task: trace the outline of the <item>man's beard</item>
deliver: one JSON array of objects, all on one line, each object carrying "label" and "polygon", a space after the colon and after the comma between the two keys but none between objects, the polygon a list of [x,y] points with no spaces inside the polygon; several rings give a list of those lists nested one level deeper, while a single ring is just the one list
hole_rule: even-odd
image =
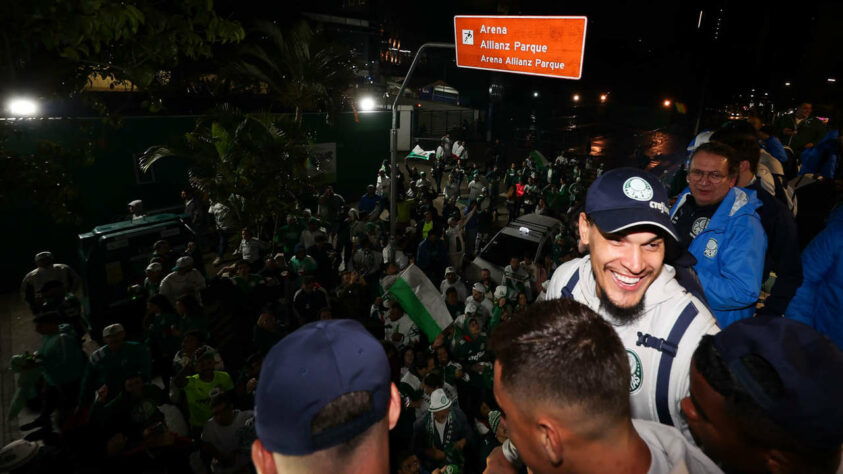
[{"label": "man's beard", "polygon": [[646,295],[643,295],[639,302],[632,306],[627,308],[621,307],[612,302],[603,290],[598,282],[596,292],[600,302],[600,307],[606,311],[612,318],[624,325],[630,324],[642,316],[645,307],[644,302]]}]

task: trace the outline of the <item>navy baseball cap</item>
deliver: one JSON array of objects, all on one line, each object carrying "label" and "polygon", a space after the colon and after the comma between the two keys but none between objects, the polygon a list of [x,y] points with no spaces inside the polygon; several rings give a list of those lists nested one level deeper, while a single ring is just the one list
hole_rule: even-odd
[{"label": "navy baseball cap", "polygon": [[[758,316],[737,321],[714,336],[714,342],[733,378],[771,419],[797,439],[811,446],[830,448],[839,448],[843,440],[843,412],[840,408],[840,402],[843,398],[843,352],[825,336],[803,323],[782,317]],[[742,360],[743,356],[753,354],[766,360],[773,368],[781,379],[785,392],[781,398],[775,399],[768,395],[754,378]]]},{"label": "navy baseball cap", "polygon": [[651,225],[661,228],[678,242],[676,231],[670,219],[670,208],[666,190],[656,177],[646,171],[629,167],[611,169],[598,177],[588,189],[585,206],[585,212],[596,224],[601,231],[608,233],[619,232],[632,227],[643,225]]},{"label": "navy baseball cap", "polygon": [[[270,350],[263,362],[255,399],[256,431],[258,437],[268,450],[286,455],[307,455],[348,441],[362,433],[386,415],[390,397],[390,365],[382,345],[356,320],[343,319],[320,321],[307,324],[285,337]],[[343,395],[359,391],[369,392],[372,397],[371,409],[357,418],[314,435],[311,428],[312,420],[327,404]]]}]

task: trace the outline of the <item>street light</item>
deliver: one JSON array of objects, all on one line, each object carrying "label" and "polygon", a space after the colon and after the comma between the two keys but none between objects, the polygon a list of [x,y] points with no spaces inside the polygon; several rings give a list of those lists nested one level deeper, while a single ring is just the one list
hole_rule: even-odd
[{"label": "street light", "polygon": [[789,82],[785,82],[785,86],[787,87],[791,86],[791,83]]},{"label": "street light", "polygon": [[363,111],[370,111],[374,109],[375,107],[375,102],[373,98],[369,97],[365,97],[360,100],[360,109]]},{"label": "street light", "polygon": [[533,93],[533,97],[536,98],[540,97],[539,96],[539,92],[538,91],[534,91]]},{"label": "street light", "polygon": [[601,103],[605,103],[607,101],[608,95],[606,94],[601,94],[600,97],[600,101]]},{"label": "street light", "polygon": [[19,98],[13,98],[7,102],[6,108],[9,113],[14,116],[33,116],[38,114],[39,108],[38,104],[35,100],[28,98],[21,97]]},{"label": "street light", "polygon": [[663,105],[665,108],[669,108],[671,105],[671,100],[667,99],[665,101],[664,99]]},{"label": "street light", "polygon": [[574,94],[572,98],[573,101],[575,102],[579,102],[580,98],[579,94]]}]

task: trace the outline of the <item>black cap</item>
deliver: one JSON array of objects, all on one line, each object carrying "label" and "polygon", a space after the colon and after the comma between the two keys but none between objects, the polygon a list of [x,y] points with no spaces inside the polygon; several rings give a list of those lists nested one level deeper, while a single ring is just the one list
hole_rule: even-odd
[{"label": "black cap", "polygon": [[[733,378],[771,419],[793,436],[811,446],[826,448],[839,448],[843,440],[843,410],[840,406],[843,395],[843,352],[826,337],[809,326],[799,322],[781,317],[760,316],[737,321],[714,336],[714,342]],[[761,357],[771,365],[782,381],[786,393],[779,399],[774,399],[767,394],[754,378],[741,359],[750,354]]]},{"label": "black cap", "polygon": [[643,225],[652,225],[660,228],[669,234],[675,241],[679,240],[670,218],[670,208],[666,190],[656,177],[645,171],[635,168],[625,167],[611,170],[598,177],[589,188],[586,199],[585,212],[595,223],[601,231],[609,233],[619,232],[632,227]]}]

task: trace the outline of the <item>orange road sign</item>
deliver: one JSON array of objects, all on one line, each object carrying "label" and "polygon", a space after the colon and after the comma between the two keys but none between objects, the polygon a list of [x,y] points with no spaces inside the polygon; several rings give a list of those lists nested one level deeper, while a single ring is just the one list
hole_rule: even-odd
[{"label": "orange road sign", "polygon": [[462,67],[570,79],[581,79],[586,33],[587,17],[581,16],[454,16],[457,67]]}]

